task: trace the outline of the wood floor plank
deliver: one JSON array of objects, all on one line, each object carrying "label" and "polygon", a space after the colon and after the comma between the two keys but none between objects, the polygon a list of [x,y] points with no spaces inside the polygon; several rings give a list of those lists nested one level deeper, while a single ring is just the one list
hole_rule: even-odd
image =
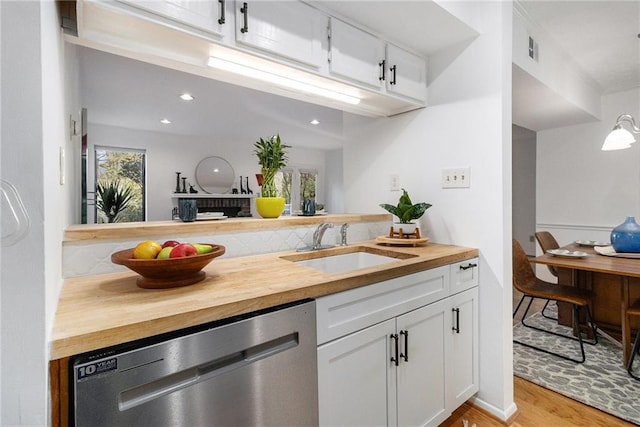
[{"label": "wood floor plank", "polygon": [[[569,427],[573,426],[580,427],[630,427],[635,425],[594,408],[588,406],[518,377],[514,377],[514,389],[515,401],[519,412],[509,427]],[[465,419],[470,427],[474,424],[478,427],[503,427],[505,424],[469,404],[465,404],[453,413],[441,426],[444,427],[463,426]]]}]

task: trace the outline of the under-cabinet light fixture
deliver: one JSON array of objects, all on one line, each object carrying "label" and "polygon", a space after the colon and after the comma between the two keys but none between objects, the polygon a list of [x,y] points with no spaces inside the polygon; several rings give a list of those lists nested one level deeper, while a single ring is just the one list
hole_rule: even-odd
[{"label": "under-cabinet light fixture", "polygon": [[[323,87],[317,86],[290,76],[284,76],[275,69],[268,68],[263,64],[259,65],[261,69],[256,68],[250,64],[239,63],[234,60],[225,59],[210,55],[207,66],[247,77],[271,83],[278,86],[339,101],[353,105],[359,104],[361,100],[360,98],[346,94]],[[300,77],[302,80],[305,76],[301,74]]]},{"label": "under-cabinet light fixture", "polygon": [[[637,125],[633,116],[628,114],[624,114],[619,116],[613,129],[606,138],[602,146],[601,150],[605,151],[625,149],[631,147],[631,144],[635,143],[636,141],[632,133],[640,133],[640,129]],[[628,121],[631,125],[632,132],[622,127],[622,122]]]}]

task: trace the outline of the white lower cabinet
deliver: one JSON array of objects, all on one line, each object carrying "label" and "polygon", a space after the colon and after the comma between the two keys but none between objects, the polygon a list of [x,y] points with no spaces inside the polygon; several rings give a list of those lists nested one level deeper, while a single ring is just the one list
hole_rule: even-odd
[{"label": "white lower cabinet", "polygon": [[[453,295],[447,295],[417,308],[393,313],[392,307],[404,307],[390,300],[387,312],[393,316],[337,338],[323,342],[321,331],[327,327],[328,313],[350,306],[350,301],[362,304],[363,287],[317,299],[319,336],[318,357],[319,414],[321,426],[436,426],[442,422],[458,407],[478,390],[478,370],[477,279],[468,289]],[[368,297],[375,301],[378,295],[386,295],[397,289],[399,278],[390,281],[372,285],[376,291]],[[437,281],[443,270],[435,269],[409,278],[421,277],[428,282]],[[449,275],[441,281],[449,288]],[[352,312],[352,318],[357,318],[357,312]]]}]

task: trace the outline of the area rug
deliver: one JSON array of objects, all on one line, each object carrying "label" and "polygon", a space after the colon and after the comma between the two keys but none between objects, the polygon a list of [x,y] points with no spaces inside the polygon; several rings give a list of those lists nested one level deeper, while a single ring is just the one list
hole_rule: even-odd
[{"label": "area rug", "polygon": [[[599,336],[598,344],[594,346],[585,344],[586,361],[581,365],[514,343],[514,374],[522,378],[640,426],[640,382],[630,377],[622,364],[621,348]],[[579,343],[571,341],[525,327],[518,323],[513,329],[514,339],[574,357],[580,359]],[[537,312],[527,320],[528,324],[552,329],[562,333],[571,333],[570,328],[557,325],[556,321],[547,319]],[[545,314],[554,315],[555,306],[550,305]]]}]

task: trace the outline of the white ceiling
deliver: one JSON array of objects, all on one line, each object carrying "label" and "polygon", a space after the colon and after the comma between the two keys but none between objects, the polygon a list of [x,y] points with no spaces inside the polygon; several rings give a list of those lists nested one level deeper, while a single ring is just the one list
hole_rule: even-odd
[{"label": "white ceiling", "polygon": [[[523,9],[527,17],[553,41],[556,47],[564,51],[581,70],[596,83],[602,95],[640,87],[640,0],[628,1],[608,0],[574,1],[517,0],[518,5]],[[588,122],[595,120],[592,116],[576,106],[514,65],[513,70],[513,122],[535,131]]]},{"label": "white ceiling", "polygon": [[526,9],[530,18],[550,35],[557,43],[583,70],[599,84],[604,94],[640,87],[640,13],[640,1],[601,0],[597,1],[566,1],[522,0],[518,2]]},{"label": "white ceiling", "polygon": [[[243,120],[248,113],[253,118],[252,126],[263,126],[266,132],[273,132],[269,127],[278,121],[286,124],[294,137],[318,148],[339,148],[342,131],[342,113],[330,109],[234,86],[81,47],[80,54],[83,105],[89,109],[89,121],[133,128],[188,135],[221,136],[231,127],[241,131],[247,127]],[[606,93],[640,87],[640,9],[640,1],[550,1],[530,0],[520,2],[530,17],[553,38]],[[465,31],[456,19],[435,26],[426,24],[434,6],[431,2],[405,1],[320,1],[316,4],[334,11],[397,42],[428,55],[447,44],[451,45],[474,35],[471,31]],[[534,118],[538,130],[587,120],[568,103],[536,84],[532,79],[514,72],[514,114],[524,114]],[[196,95],[196,102],[186,105],[175,97],[183,91],[188,91]],[[170,117],[173,122],[169,127],[158,123],[161,117]],[[313,117],[322,123],[317,126],[308,125]]]}]

